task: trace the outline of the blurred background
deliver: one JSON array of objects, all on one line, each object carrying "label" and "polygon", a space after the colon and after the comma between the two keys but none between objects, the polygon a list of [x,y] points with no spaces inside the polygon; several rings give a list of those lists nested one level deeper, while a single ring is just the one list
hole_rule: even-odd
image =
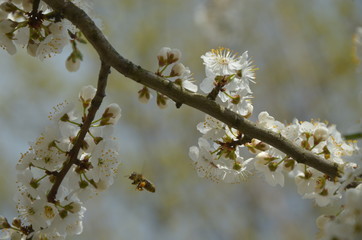
[{"label": "blurred background", "polygon": [[[200,56],[211,49],[223,46],[240,53],[247,51],[258,68],[256,82],[252,87],[254,94],[254,121],[260,111],[267,111],[278,120],[287,123],[296,118],[303,120],[317,119],[335,124],[342,133],[351,133],[358,130],[362,115],[360,95],[362,90],[361,73],[353,56],[353,36],[357,27],[362,25],[362,0],[194,0],[110,0],[96,2],[94,6],[94,16],[102,20],[103,30],[114,47],[125,57],[151,71],[157,71],[157,54],[160,48],[166,46],[179,49],[183,52],[182,62],[191,69],[198,83],[204,78],[204,70]],[[139,104],[137,92],[142,86],[113,71],[110,77],[107,97],[103,106],[114,101],[121,106],[123,115],[117,128],[122,162],[115,184],[104,194],[89,201],[86,205],[88,210],[85,215],[83,234],[68,239],[271,239],[314,239],[317,231],[314,220],[323,210],[316,208],[310,200],[301,199],[291,178],[283,188],[268,186],[260,176],[253,176],[248,182],[234,185],[218,184],[198,178],[188,154],[189,146],[196,145],[199,135],[195,125],[204,119],[204,114],[187,106],[177,109],[170,101],[168,108],[161,110],[156,106],[154,97],[148,104]],[[17,214],[13,199],[16,189],[16,177],[15,166],[21,152],[26,152],[29,143],[35,139],[49,122],[47,117],[54,106],[63,101],[76,98],[82,85],[96,84],[100,63],[95,52],[89,45],[81,46],[84,56],[84,60],[78,73],[68,73],[65,68],[65,61],[71,50],[67,48],[59,55],[43,62],[31,57],[21,48],[15,56],[10,56],[4,51],[0,50],[0,122],[1,126],[0,143],[0,214],[10,219]],[[138,192],[127,177],[133,171],[141,172],[156,185],[156,193]]]}]

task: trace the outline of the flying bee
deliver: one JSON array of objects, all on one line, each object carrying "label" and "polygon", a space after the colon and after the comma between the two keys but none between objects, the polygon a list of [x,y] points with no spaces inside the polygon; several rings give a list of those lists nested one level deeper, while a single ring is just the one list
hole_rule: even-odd
[{"label": "flying bee", "polygon": [[137,190],[142,191],[145,189],[150,192],[155,192],[155,186],[149,181],[142,176],[144,175],[134,172],[129,176],[129,179],[133,180],[132,184],[134,185],[138,185],[136,187]]}]

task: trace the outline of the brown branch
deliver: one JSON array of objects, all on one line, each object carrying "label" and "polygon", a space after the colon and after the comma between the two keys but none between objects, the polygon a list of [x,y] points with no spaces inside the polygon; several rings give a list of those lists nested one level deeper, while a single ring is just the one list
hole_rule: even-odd
[{"label": "brown branch", "polygon": [[110,66],[102,61],[100,70],[99,74],[97,90],[96,94],[92,101],[86,118],[81,128],[76,141],[72,149],[68,153],[68,158],[61,171],[56,175],[56,179],[52,187],[47,196],[48,203],[49,202],[55,203],[56,199],[56,195],[60,185],[66,175],[74,163],[75,164],[77,162],[77,158],[85,137],[91,125],[91,124],[95,117],[95,115],[99,108],[102,102],[104,97],[106,96],[105,91],[107,84],[107,79],[110,72]]},{"label": "brown branch", "polygon": [[183,90],[178,86],[166,79],[160,77],[153,73],[146,70],[124,58],[119,54],[107,40],[103,34],[85,12],[77,7],[69,1],[59,0],[44,0],[48,5],[57,11],[59,11],[69,20],[79,28],[98,53],[101,59],[125,76],[137,82],[153,89],[167,96],[176,102],[185,104],[197,109],[215,118],[236,129],[250,137],[258,139],[280,150],[294,159],[298,162],[308,165],[332,177],[338,176],[338,166],[304,149],[295,145],[290,141],[279,134],[257,127],[256,124],[229,110],[221,106],[204,96],[199,94],[193,94]]},{"label": "brown branch", "polygon": [[208,99],[215,101],[215,100],[217,97],[219,93],[222,89],[225,86],[220,85],[216,85],[218,86],[215,86],[212,90],[207,96]]},{"label": "brown branch", "polygon": [[362,138],[362,132],[357,133],[345,135],[343,137],[347,140],[354,140]]}]

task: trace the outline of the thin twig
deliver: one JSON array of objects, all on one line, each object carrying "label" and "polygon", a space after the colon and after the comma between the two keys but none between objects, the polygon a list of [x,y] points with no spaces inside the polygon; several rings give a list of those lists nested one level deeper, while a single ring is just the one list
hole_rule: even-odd
[{"label": "thin twig", "polygon": [[279,134],[273,132],[259,127],[254,123],[231,111],[221,106],[204,96],[199,94],[195,94],[184,91],[178,86],[172,83],[168,80],[148,71],[124,58],[118,53],[108,41],[100,30],[85,12],[69,1],[59,0],[44,0],[47,4],[55,10],[59,11],[69,20],[79,28],[87,39],[93,46],[101,58],[103,60],[123,75],[137,82],[153,89],[167,96],[176,102],[185,104],[197,109],[219,120],[243,133],[249,137],[258,139],[280,150],[300,163],[303,163],[316,169],[334,178],[339,175],[337,164],[326,160],[304,149],[295,145],[289,140]]},{"label": "thin twig", "polygon": [[56,199],[56,195],[58,191],[60,185],[66,175],[74,163],[75,164],[77,161],[77,157],[83,143],[84,139],[99,108],[102,102],[104,97],[106,96],[105,91],[107,84],[107,79],[110,72],[110,66],[102,61],[100,70],[99,74],[97,90],[96,94],[92,101],[86,118],[81,128],[77,139],[73,147],[69,152],[67,161],[64,165],[61,171],[57,174],[56,179],[50,191],[47,196],[48,203],[49,202],[55,203]]},{"label": "thin twig", "polygon": [[221,90],[224,86],[220,85],[216,85],[218,86],[215,86],[212,90],[207,96],[208,99],[215,101],[216,98]]},{"label": "thin twig", "polygon": [[360,133],[348,134],[349,135],[344,135],[344,138],[347,140],[354,140],[362,138],[362,132],[358,132]]}]

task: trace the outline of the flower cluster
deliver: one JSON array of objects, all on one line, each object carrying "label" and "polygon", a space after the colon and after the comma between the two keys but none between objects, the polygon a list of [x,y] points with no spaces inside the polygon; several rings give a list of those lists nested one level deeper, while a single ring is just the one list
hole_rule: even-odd
[{"label": "flower cluster", "polygon": [[[67,20],[62,18],[61,14],[50,9],[47,5],[40,1],[39,6],[33,6],[33,1],[12,0],[0,0],[0,46],[6,50],[11,55],[15,54],[17,50],[16,46],[26,47],[29,55],[36,57],[42,60],[53,56],[62,52],[64,46],[71,42],[73,50],[66,63],[68,71],[75,71],[79,68],[79,64],[82,59],[82,56],[77,48],[76,41],[84,44],[84,40],[80,36],[73,24]],[[86,6],[82,0],[72,1],[81,8]]]},{"label": "flower cluster", "polygon": [[[198,141],[198,146],[191,146],[189,153],[190,157],[193,161],[199,176],[211,179],[218,182],[237,183],[245,180],[250,174],[249,168],[252,158],[245,159],[241,154],[243,144],[250,140],[238,131],[229,127],[225,124],[207,115],[204,122],[197,125],[197,129],[204,135]],[[249,85],[255,78],[251,63],[246,52],[239,56],[224,48],[219,49],[208,52],[201,57],[204,61],[206,76],[200,86],[201,90],[209,94],[208,97],[217,101],[222,105],[246,117],[251,115],[253,107],[250,101],[252,92]]]},{"label": "flower cluster", "polygon": [[[172,49],[167,47],[163,47],[157,56],[158,60],[158,69],[156,73],[157,75],[168,79],[181,87],[181,89],[186,90],[190,92],[197,92],[198,88],[193,82],[192,74],[189,68],[184,66],[182,63],[178,62],[181,58],[181,54],[180,50],[176,49]],[[144,87],[138,92],[139,98],[141,102],[146,103],[150,100],[152,96],[149,91],[148,87]],[[157,105],[161,108],[165,108],[167,103],[167,97],[157,92]],[[164,72],[169,68],[169,73],[167,74]]]},{"label": "flower cluster", "polygon": [[[269,184],[273,186],[277,185],[284,186],[284,176],[288,175],[294,178],[299,192],[304,198],[314,199],[319,206],[325,206],[336,200],[340,199],[346,184],[355,181],[357,177],[355,173],[359,167],[357,163],[348,162],[345,158],[355,153],[357,149],[355,143],[345,141],[333,125],[329,126],[325,123],[315,121],[311,122],[299,122],[295,120],[291,125],[286,125],[276,120],[266,112],[261,112],[257,124],[260,127],[278,133],[297,145],[322,157],[326,160],[338,165],[342,177],[332,178],[304,164],[299,163],[279,150],[256,139],[251,139],[238,131],[207,115],[205,121],[197,125],[197,129],[204,135],[198,141],[198,145],[190,148],[189,154],[194,163],[199,176],[208,178],[217,181],[232,183],[244,180],[253,172],[261,173]],[[202,56],[205,65],[207,77],[203,81],[200,86],[203,91],[226,107],[245,117],[250,116],[253,108],[250,102],[251,92],[249,85],[254,79],[254,74],[247,56],[246,52],[240,56],[233,54],[228,50],[222,48],[217,50],[213,50]],[[251,154],[255,154],[255,158],[243,158]],[[249,153],[242,154],[247,149]]]},{"label": "flower cluster", "polygon": [[[17,165],[17,181],[18,185],[17,206],[19,217],[13,221],[12,226],[8,223],[6,219],[2,219],[2,229],[10,235],[17,235],[22,234],[35,239],[63,239],[68,235],[80,234],[82,230],[82,219],[85,211],[84,202],[96,194],[108,188],[113,182],[113,178],[116,173],[119,164],[118,149],[116,141],[112,134],[113,125],[117,123],[121,115],[121,110],[117,104],[110,104],[99,119],[93,121],[83,141],[78,140],[80,129],[87,118],[87,110],[97,90],[91,86],[84,86],[80,92],[79,97],[82,104],[82,112],[69,104],[65,106],[60,105],[55,109],[55,113],[50,117],[53,123],[30,147],[28,151],[22,155]],[[66,172],[66,176],[58,187],[54,200],[49,200],[51,190],[58,181],[73,155],[75,155],[75,161]],[[78,153],[73,151],[75,144],[80,144],[80,149]]]},{"label": "flower cluster", "polygon": [[[197,125],[197,129],[202,135],[198,141],[198,146],[192,146],[189,151],[189,155],[193,162],[199,177],[207,178],[217,182],[236,183],[245,180],[254,172],[263,176],[268,184],[284,186],[285,176],[294,178],[298,192],[304,198],[313,199],[319,207],[323,207],[333,203],[340,204],[344,196],[345,204],[338,216],[321,216],[318,222],[321,232],[322,239],[360,239],[362,235],[362,211],[361,206],[362,186],[361,182],[362,170],[360,162],[348,161],[352,155],[356,156],[358,148],[354,141],[345,141],[334,125],[316,121],[306,122],[301,122],[294,120],[292,124],[286,125],[276,120],[266,112],[261,112],[258,117],[257,126],[279,134],[302,148],[313,153],[338,166],[339,176],[333,178],[309,166],[299,163],[281,151],[267,144],[256,139],[252,139],[211,116],[206,115],[205,121]],[[246,52],[240,57],[222,48],[217,50],[213,50],[202,56],[206,70],[206,77],[200,85],[201,90],[208,94],[208,98],[216,101],[225,107],[245,117],[249,117],[252,112],[250,82],[254,81],[254,73]],[[255,157],[246,157],[252,153]]]},{"label": "flower cluster", "polygon": [[352,189],[348,189],[345,193],[345,203],[342,211],[335,216],[331,216],[321,215],[317,220],[317,225],[320,230],[319,239],[326,240],[332,239],[351,240],[362,239],[362,225],[361,227],[362,219],[362,184],[359,184],[356,188]]},{"label": "flower cluster", "polygon": [[[85,212],[84,202],[112,185],[119,164],[117,143],[112,135],[113,127],[121,116],[121,110],[117,104],[110,104],[99,119],[93,121],[84,138],[80,136],[89,117],[91,102],[97,93],[93,86],[85,86],[80,90],[79,99],[82,105],[80,112],[72,105],[59,105],[51,117],[53,123],[30,147],[26,153],[22,154],[17,166],[17,209],[20,215],[11,222],[0,215],[0,239],[63,239],[67,236],[81,234],[83,216]],[[296,145],[338,166],[339,176],[332,177],[297,161],[279,150],[247,135],[206,114],[205,120],[197,125],[197,129],[203,135],[198,140],[198,145],[190,147],[189,155],[199,176],[218,182],[233,183],[244,181],[254,173],[262,175],[268,184],[284,186],[285,176],[293,178],[297,186],[297,191],[304,198],[313,199],[317,205],[323,207],[331,204],[344,202],[339,213],[334,216],[322,215],[317,221],[321,239],[362,239],[362,186],[361,182],[362,170],[360,162],[349,162],[348,157],[354,155],[358,149],[354,142],[344,140],[334,125],[316,121],[302,122],[295,120],[290,124],[284,124],[276,120],[266,112],[260,112],[256,126],[278,134]],[[16,53],[17,46],[26,47],[29,54],[42,60],[62,52],[65,45],[70,42],[72,47],[72,52],[66,62],[66,67],[70,72],[78,70],[83,56],[78,48],[77,43],[85,43],[80,32],[58,12],[52,10],[41,1],[21,0],[0,0],[0,46],[12,55]],[[224,48],[209,51],[201,57],[205,66],[205,78],[200,85],[200,89],[207,94],[207,98],[215,101],[224,107],[246,118],[250,117],[253,112],[251,84],[255,79],[255,70],[246,51],[240,55]],[[198,91],[198,87],[193,83],[192,72],[180,62],[182,52],[164,46],[157,55],[158,63],[157,75],[175,83],[183,91],[194,93]],[[146,189],[154,193],[153,184],[133,174],[130,178],[139,190]],[[361,60],[362,31],[359,27],[355,39],[356,57]],[[147,102],[152,96],[145,85],[138,93],[141,102]],[[157,105],[161,108],[166,108],[167,97],[157,92]],[[84,9],[90,7],[82,0],[69,0]]]},{"label": "flower cluster", "polygon": [[205,93],[209,93],[209,98],[215,99],[222,105],[246,117],[252,114],[253,107],[250,101],[252,92],[249,86],[250,82],[254,82],[255,76],[254,69],[248,57],[248,52],[244,52],[241,56],[233,53],[228,49],[220,48],[215,50],[214,49],[200,57],[204,60],[206,78],[202,82],[200,85],[200,89]]},{"label": "flower cluster", "polygon": [[[343,158],[350,156],[356,152],[357,148],[354,142],[348,142],[342,139],[341,135],[333,124],[329,126],[325,123],[316,121],[308,122],[298,122],[296,119],[291,125],[286,125],[276,120],[266,112],[259,113],[259,120],[257,124],[259,126],[280,134],[297,145],[322,157],[326,160],[338,165],[341,177],[336,178],[332,178],[304,164],[298,163],[287,155],[273,147],[269,147],[266,151],[255,151],[256,155],[254,165],[256,170],[264,175],[268,183],[274,186],[278,184],[284,186],[284,175],[286,174],[295,179],[298,192],[305,198],[314,199],[319,206],[323,207],[341,198],[343,182],[353,180],[357,176],[350,174],[357,170],[358,165],[354,163],[348,162]],[[253,145],[249,143],[248,147],[254,149]]]}]

